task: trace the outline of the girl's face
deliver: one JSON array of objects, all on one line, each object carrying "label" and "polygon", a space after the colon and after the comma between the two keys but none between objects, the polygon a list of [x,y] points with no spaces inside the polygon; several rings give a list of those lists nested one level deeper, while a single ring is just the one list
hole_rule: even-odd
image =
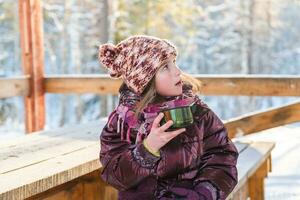
[{"label": "girl's face", "polygon": [[[181,95],[182,93],[182,81],[180,76],[181,74],[181,70],[176,66],[174,57],[170,57],[167,61],[157,72],[155,76],[155,82],[156,90],[160,95],[165,96],[174,96]],[[181,82],[178,84],[176,83]]]}]

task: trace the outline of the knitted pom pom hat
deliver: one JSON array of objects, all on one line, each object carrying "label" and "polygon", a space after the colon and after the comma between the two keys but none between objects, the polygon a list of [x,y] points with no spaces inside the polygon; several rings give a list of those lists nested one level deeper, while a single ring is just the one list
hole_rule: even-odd
[{"label": "knitted pom pom hat", "polygon": [[98,57],[100,62],[105,68],[109,70],[110,76],[113,78],[122,78],[125,83],[128,87],[130,89],[138,94],[142,94],[149,81],[153,78],[157,71],[164,63],[171,56],[177,57],[177,51],[174,45],[173,45],[168,41],[164,39],[160,39],[152,36],[140,35],[135,35],[137,36],[132,36],[122,41],[118,44],[116,46],[112,44],[107,43],[99,46],[99,50]]}]

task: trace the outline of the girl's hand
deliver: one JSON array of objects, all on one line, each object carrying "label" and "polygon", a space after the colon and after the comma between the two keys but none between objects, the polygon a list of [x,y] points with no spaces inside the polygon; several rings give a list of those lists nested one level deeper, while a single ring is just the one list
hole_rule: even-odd
[{"label": "girl's hand", "polygon": [[179,130],[164,132],[174,123],[170,120],[166,123],[160,127],[160,122],[165,114],[161,113],[154,119],[151,129],[151,130],[149,134],[145,140],[147,141],[144,141],[148,147],[152,150],[156,152],[166,144],[172,139],[178,135],[186,130],[185,128],[177,129]]}]

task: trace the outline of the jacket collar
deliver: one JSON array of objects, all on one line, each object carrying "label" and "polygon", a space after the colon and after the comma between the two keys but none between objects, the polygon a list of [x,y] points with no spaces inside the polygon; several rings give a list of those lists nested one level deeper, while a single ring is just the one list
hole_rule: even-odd
[{"label": "jacket collar", "polygon": [[[167,105],[170,107],[180,106],[191,103],[197,95],[194,95],[192,89],[192,85],[185,83],[183,85],[183,94],[176,96],[168,96],[162,97],[164,101],[162,103],[148,104],[144,110],[142,111],[141,118],[137,119],[134,115],[134,111],[131,109],[141,100],[141,96],[137,94],[131,90],[123,83],[119,90],[120,95],[119,98],[119,104],[112,114],[108,117],[108,127],[110,127],[112,121],[117,115],[117,133],[120,133],[121,139],[130,142],[131,134],[130,128],[133,128],[138,130],[136,137],[136,143],[141,142],[143,137],[148,133],[150,128],[149,124],[153,122],[154,119],[157,115],[160,110]],[[127,123],[128,127],[126,134],[124,130],[124,125],[125,121]]]}]

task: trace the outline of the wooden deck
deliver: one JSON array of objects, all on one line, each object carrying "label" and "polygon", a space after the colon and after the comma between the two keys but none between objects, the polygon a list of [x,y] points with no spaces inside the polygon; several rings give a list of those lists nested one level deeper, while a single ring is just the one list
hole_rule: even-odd
[{"label": "wooden deck", "polygon": [[259,132],[258,133],[239,138],[240,141],[263,141],[276,142],[276,146],[272,152],[272,172],[268,176],[265,183],[265,200],[300,200],[300,155],[299,157],[300,149],[300,125],[298,126],[286,125],[288,126],[282,126]]}]

